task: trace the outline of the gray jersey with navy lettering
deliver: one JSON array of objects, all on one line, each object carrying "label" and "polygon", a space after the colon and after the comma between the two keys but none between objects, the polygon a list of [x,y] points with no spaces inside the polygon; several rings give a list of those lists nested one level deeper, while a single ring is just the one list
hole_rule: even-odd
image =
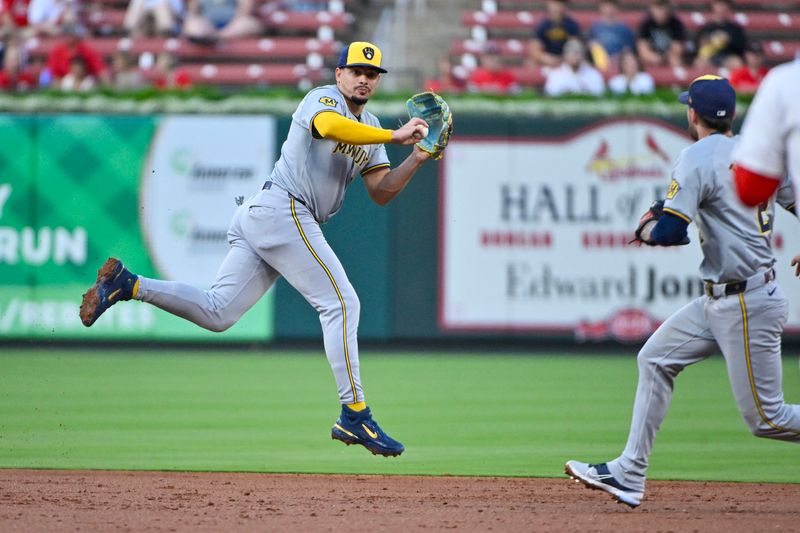
[{"label": "gray jersey with navy lettering", "polygon": [[[734,188],[731,168],[732,162],[732,152],[737,139],[715,133],[698,141],[681,152],[672,171],[672,179],[666,197],[664,210],[697,225],[704,258],[700,266],[701,277],[708,282],[721,283],[744,280],[758,272],[768,270],[776,261],[771,244],[771,237],[774,213],[774,199],[758,207],[748,207],[740,202]],[[793,204],[792,189],[787,179],[779,190],[778,201],[781,205],[787,206]]]},{"label": "gray jersey with navy lettering", "polygon": [[269,179],[288,191],[291,195],[305,203],[319,223],[324,223],[340,209],[346,188],[356,176],[390,164],[383,144],[367,145],[350,145],[322,138],[312,132],[311,124],[318,113],[328,111],[334,111],[348,118],[370,126],[381,127],[378,118],[365,110],[359,118],[349,111],[344,98],[335,85],[329,85],[312,89],[304,98],[293,115],[289,132],[281,150],[281,154]]}]

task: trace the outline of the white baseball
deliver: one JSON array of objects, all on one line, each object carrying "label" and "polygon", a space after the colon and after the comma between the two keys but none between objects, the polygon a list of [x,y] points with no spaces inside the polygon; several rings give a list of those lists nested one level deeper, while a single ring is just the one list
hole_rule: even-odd
[{"label": "white baseball", "polygon": [[426,138],[429,132],[429,128],[424,126],[420,126],[417,130],[414,136],[419,139]]}]

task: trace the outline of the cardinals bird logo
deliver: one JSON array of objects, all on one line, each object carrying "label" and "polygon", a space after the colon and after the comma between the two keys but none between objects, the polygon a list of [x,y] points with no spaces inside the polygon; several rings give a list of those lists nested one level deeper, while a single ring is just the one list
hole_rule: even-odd
[{"label": "cardinals bird logo", "polygon": [[658,156],[665,162],[667,163],[670,161],[670,157],[662,150],[651,133],[646,134],[646,144],[648,148]]}]

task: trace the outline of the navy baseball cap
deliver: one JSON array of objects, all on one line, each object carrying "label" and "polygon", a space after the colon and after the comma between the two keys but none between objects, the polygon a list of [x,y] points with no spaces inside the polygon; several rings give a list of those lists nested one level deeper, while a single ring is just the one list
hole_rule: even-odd
[{"label": "navy baseball cap", "polygon": [[386,73],[387,71],[381,67],[382,54],[379,48],[374,44],[367,42],[353,42],[343,48],[336,68],[354,67],[358,66],[371,68],[381,73]]},{"label": "navy baseball cap", "polygon": [[734,117],[736,102],[736,95],[735,91],[726,78],[713,75],[705,75],[697,78],[690,84],[688,91],[682,92],[678,98],[680,102],[686,104],[697,112],[700,116],[711,119],[730,118]]}]

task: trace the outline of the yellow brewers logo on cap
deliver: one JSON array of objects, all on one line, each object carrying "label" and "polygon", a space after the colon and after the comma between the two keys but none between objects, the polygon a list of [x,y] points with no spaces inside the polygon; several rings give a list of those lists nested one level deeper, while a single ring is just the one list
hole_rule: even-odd
[{"label": "yellow brewers logo on cap", "polygon": [[388,72],[381,67],[382,58],[382,54],[379,48],[372,43],[359,41],[360,42],[353,42],[343,49],[340,57],[338,66],[339,68],[359,66],[372,68],[382,73]]}]

